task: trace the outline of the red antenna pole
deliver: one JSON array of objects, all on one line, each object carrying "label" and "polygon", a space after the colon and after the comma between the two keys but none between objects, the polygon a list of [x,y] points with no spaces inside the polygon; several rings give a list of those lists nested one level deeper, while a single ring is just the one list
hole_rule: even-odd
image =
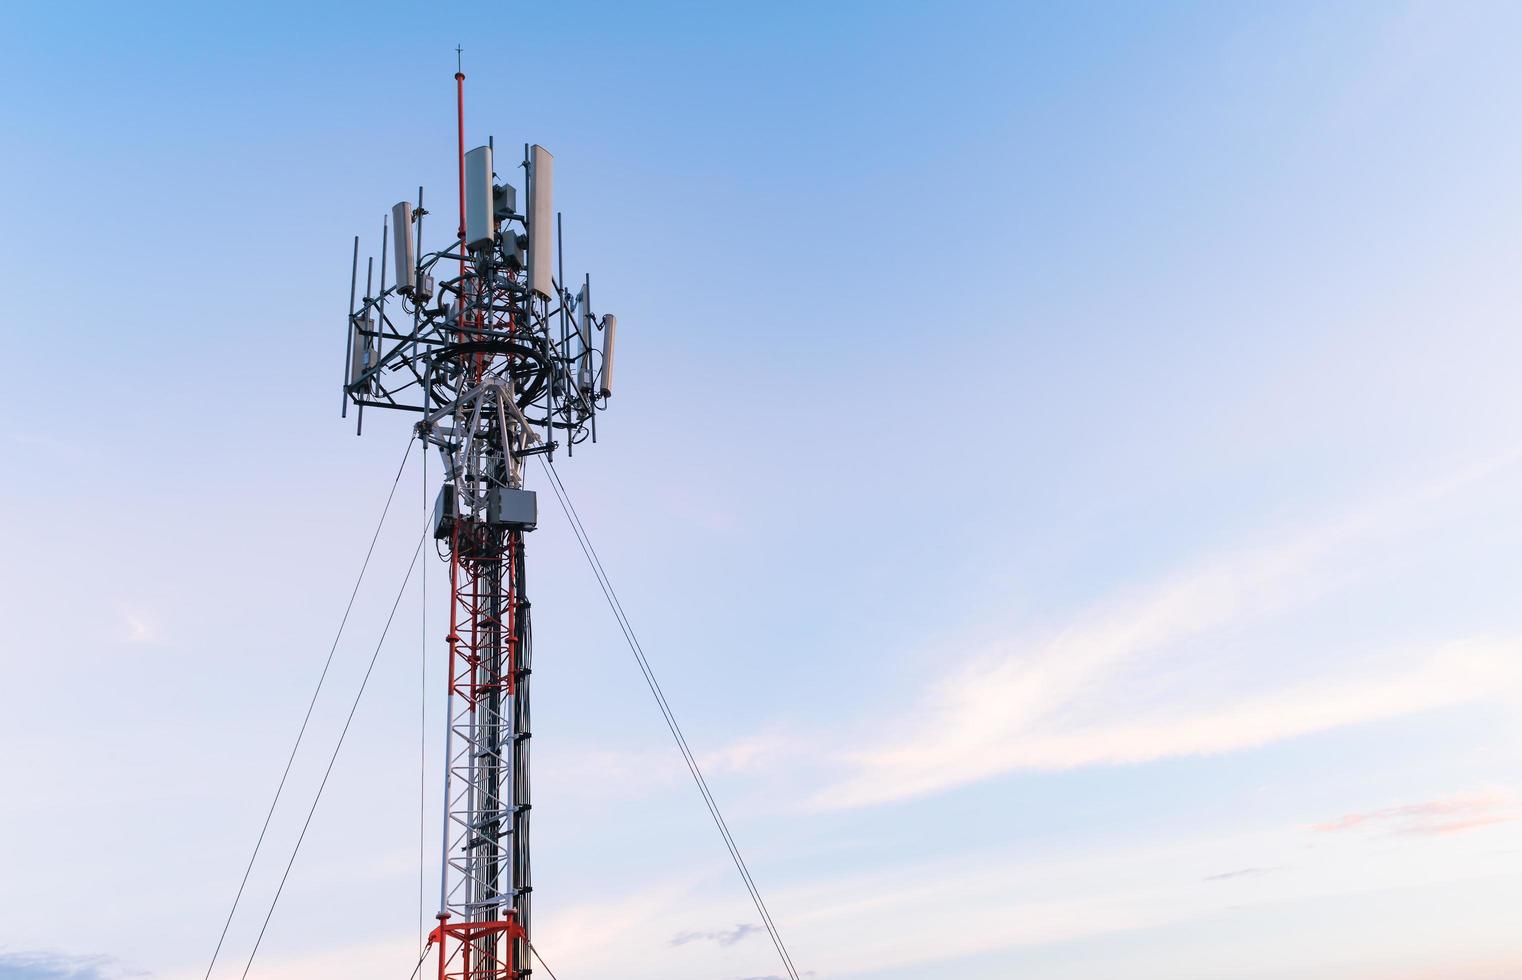
[{"label": "red antenna pole", "polygon": [[454,76],[457,83],[457,122],[459,219],[458,234],[463,249],[466,231],[465,224],[465,146],[463,126],[463,83],[466,77],[462,71],[458,71]]},{"label": "red antenna pole", "polygon": [[[464,143],[463,94],[462,48],[457,45],[457,71],[454,76],[457,90],[458,235],[461,258],[459,265],[459,325],[463,326],[466,303],[464,289],[466,270],[465,254],[466,222]],[[450,625],[447,640],[449,648],[449,692],[452,700],[458,677],[457,670],[460,661],[459,606],[459,577],[460,567],[457,548],[458,541],[453,539],[450,558]],[[446,980],[449,963],[450,931],[447,892],[448,869],[446,851],[445,866],[441,868],[439,926],[429,938],[430,943],[437,943],[438,965],[437,980]],[[448,844],[449,805],[449,779],[446,771],[444,820],[446,849]],[[468,951],[464,975],[469,976]]]},{"label": "red antenna pole", "polygon": [[457,45],[457,71],[454,76],[457,87],[457,151],[458,173],[458,199],[459,215],[458,234],[460,254],[460,272],[459,317],[460,339],[464,339],[464,324],[466,303],[465,290],[466,262],[464,256],[466,252],[466,202],[465,179],[465,149],[463,107],[463,84],[466,77],[462,70],[462,48]]}]

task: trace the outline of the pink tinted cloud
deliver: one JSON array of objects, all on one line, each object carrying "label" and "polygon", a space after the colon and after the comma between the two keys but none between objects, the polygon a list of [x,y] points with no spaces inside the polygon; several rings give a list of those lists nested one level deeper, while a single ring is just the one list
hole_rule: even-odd
[{"label": "pink tinted cloud", "polygon": [[1514,795],[1499,790],[1485,793],[1441,799],[1365,812],[1345,814],[1331,821],[1313,825],[1313,829],[1322,832],[1339,832],[1363,826],[1384,829],[1400,835],[1440,836],[1522,819],[1522,808]]}]

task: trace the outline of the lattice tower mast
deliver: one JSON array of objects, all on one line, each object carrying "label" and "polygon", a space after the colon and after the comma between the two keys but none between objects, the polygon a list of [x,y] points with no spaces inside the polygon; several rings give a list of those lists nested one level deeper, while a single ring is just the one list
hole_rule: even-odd
[{"label": "lattice tower mast", "polygon": [[524,537],[537,523],[536,494],[524,486],[524,460],[596,438],[596,418],[611,396],[615,317],[593,313],[588,276],[573,295],[565,284],[553,200],[553,156],[540,145],[524,147],[525,208],[520,212],[516,188],[496,178],[493,144],[465,150],[464,73],[456,72],[459,225],[453,242],[434,252],[422,248],[423,200],[397,203],[383,229],[377,288],[375,259],[368,261],[364,296],[357,299],[359,240],[355,239],[345,360],[344,415],[352,403],[360,432],[366,407],[421,413],[414,434],[438,451],[444,469],[433,518],[433,532],[449,568],[448,674],[439,911],[430,940],[437,948],[438,980],[517,980],[531,974],[530,750],[532,635],[526,587]]}]

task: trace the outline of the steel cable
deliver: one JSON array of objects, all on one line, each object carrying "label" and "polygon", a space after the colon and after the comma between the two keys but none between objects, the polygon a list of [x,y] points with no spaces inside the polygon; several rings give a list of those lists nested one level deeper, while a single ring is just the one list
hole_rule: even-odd
[{"label": "steel cable", "polygon": [[533,958],[537,960],[541,966],[545,969],[551,980],[559,980],[539,953],[538,949],[531,942],[528,945]]},{"label": "steel cable", "polygon": [[408,980],[413,980],[418,976],[421,966],[426,959],[431,948],[431,943],[423,948],[422,952],[411,973]]},{"label": "steel cable", "polygon": [[408,568],[354,699],[300,832],[242,974],[242,978],[246,979],[289,876],[339,754],[390,628],[417,563],[427,532],[426,526],[419,539]]},{"label": "steel cable", "polygon": [[[421,946],[426,928],[426,818],[427,794],[426,790],[427,722],[427,665],[428,655],[427,610],[428,595],[427,560],[422,565],[420,589],[420,621],[421,627],[420,680],[419,831],[419,868],[418,885],[419,941]],[[422,506],[425,528],[430,525],[427,445],[425,441],[422,451]]]},{"label": "steel cable", "polygon": [[209,980],[253,869],[307,729],[316,703],[324,684],[378,540],[412,447],[413,441],[409,440],[382,512],[333,641],[302,721],[299,730],[253,850],[208,966],[205,977]]},{"label": "steel cable", "polygon": [[613,612],[669,729],[699,790],[784,966],[792,980],[799,980],[799,974],[712,794],[696,760],[654,674],[570,498],[553,465],[542,455],[540,459],[559,502]]}]

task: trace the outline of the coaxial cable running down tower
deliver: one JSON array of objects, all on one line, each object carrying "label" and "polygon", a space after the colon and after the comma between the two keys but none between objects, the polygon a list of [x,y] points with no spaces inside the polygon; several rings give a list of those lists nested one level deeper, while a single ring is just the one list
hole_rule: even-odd
[{"label": "coaxial cable running down tower", "polygon": [[438,980],[518,980],[531,974],[530,780],[529,776],[531,647],[530,606],[525,589],[525,535],[537,524],[537,496],[523,485],[524,460],[595,439],[597,414],[606,408],[611,392],[615,317],[592,312],[589,277],[572,293],[564,280],[553,201],[553,156],[540,145],[524,147],[524,210],[514,187],[496,174],[492,143],[465,151],[462,73],[456,73],[460,218],[455,239],[439,251],[423,248],[423,197],[396,204],[383,231],[377,286],[375,261],[368,263],[364,296],[357,298],[359,244],[355,239],[344,385],[344,414],[354,405],[360,431],[365,408],[396,409],[421,414],[414,434],[441,454],[444,478],[434,507],[433,532],[449,565],[448,698],[445,738],[443,839],[438,924],[429,936],[437,950]]}]

